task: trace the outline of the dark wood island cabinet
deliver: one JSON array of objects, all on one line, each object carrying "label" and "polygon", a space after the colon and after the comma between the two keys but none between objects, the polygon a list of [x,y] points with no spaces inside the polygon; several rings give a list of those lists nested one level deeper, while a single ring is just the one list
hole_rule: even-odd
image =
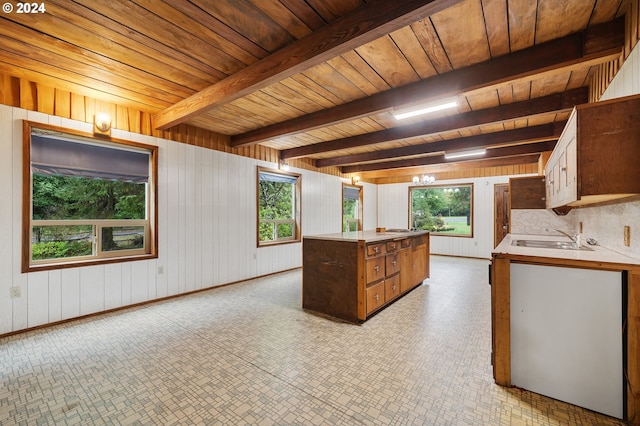
[{"label": "dark wood island cabinet", "polygon": [[425,231],[379,232],[370,231],[342,233],[303,237],[303,308],[350,322],[356,323],[365,321],[369,316],[420,284],[429,276],[429,233]]}]

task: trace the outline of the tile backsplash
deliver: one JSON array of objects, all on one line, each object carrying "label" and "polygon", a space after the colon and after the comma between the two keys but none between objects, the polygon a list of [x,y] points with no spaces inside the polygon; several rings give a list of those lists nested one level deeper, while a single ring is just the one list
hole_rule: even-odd
[{"label": "tile backsplash", "polygon": [[[564,216],[557,215],[550,210],[534,209],[511,210],[511,233],[516,234],[551,235],[557,235],[556,229],[572,234],[578,233],[580,221],[583,226],[582,234],[583,242],[587,238],[593,238],[598,241],[599,245],[636,259],[640,259],[640,199],[635,198],[630,201],[603,206],[585,207],[574,209]],[[624,246],[624,226],[629,226],[631,231],[630,246]]]}]

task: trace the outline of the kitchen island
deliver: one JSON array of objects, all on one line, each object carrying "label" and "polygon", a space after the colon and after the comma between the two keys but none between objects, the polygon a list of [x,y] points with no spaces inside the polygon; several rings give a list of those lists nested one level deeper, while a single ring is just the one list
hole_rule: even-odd
[{"label": "kitchen island", "polygon": [[581,406],[639,424],[636,414],[640,408],[640,350],[640,261],[597,246],[579,249],[571,248],[543,248],[544,243],[570,242],[564,237],[509,234],[494,250],[491,263],[492,339],[492,358],[494,378],[499,385],[515,386]]},{"label": "kitchen island", "polygon": [[429,233],[425,231],[389,230],[384,232],[363,231],[303,237],[303,308],[308,310],[353,323],[359,323],[367,320],[370,316],[420,284],[429,276]]}]

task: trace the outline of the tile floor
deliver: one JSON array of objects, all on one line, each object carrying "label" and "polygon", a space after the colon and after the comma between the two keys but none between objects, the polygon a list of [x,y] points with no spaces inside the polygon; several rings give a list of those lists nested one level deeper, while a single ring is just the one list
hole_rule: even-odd
[{"label": "tile floor", "polygon": [[301,310],[301,271],[292,271],[260,279],[0,339],[0,425],[190,425],[578,425],[615,425],[623,422],[521,390],[501,388],[493,383],[490,362],[490,288],[487,283],[487,261],[433,256],[431,279],[360,326],[334,322]]}]

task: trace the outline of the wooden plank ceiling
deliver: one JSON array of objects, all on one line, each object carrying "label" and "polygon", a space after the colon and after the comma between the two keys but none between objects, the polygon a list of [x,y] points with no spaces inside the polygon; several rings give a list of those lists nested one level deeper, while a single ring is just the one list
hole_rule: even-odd
[{"label": "wooden plank ceiling", "polygon": [[[443,152],[488,147],[486,156],[469,164],[516,164],[536,162],[539,153],[552,149],[573,106],[588,101],[588,84],[597,65],[619,58],[623,47],[626,0],[163,0],[46,0],[46,13],[3,13],[0,17],[0,72],[84,95],[153,113],[155,126],[164,129],[182,122],[230,136],[233,147],[258,143],[279,150],[283,160],[305,157],[314,160],[317,167],[338,166],[344,173],[361,173],[367,177],[406,173],[407,167],[436,166],[441,170],[460,166],[444,159]],[[444,113],[398,121],[391,114],[394,108],[449,97],[457,99],[458,107]]]}]

